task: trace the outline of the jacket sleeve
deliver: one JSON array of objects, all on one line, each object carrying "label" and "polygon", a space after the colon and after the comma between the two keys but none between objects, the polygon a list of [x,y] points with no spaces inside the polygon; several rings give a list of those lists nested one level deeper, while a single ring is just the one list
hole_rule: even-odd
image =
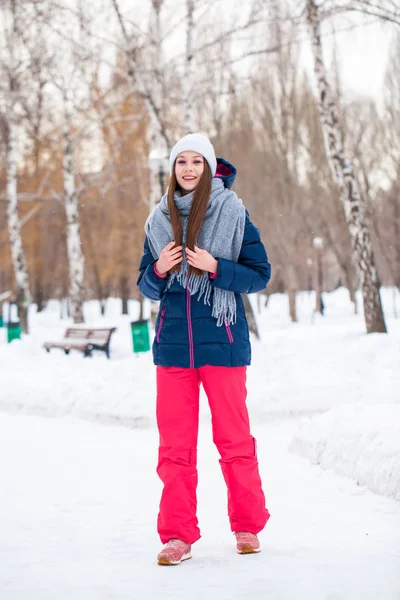
[{"label": "jacket sleeve", "polygon": [[217,273],[214,279],[210,276],[211,286],[220,288],[237,293],[243,293],[248,294],[258,292],[264,289],[269,281],[271,276],[271,266],[268,261],[267,253],[261,241],[259,231],[251,222],[247,210],[243,242],[237,262],[223,258],[215,257],[218,262]]},{"label": "jacket sleeve", "polygon": [[155,267],[156,260],[153,256],[151,252],[147,237],[147,235],[144,242],[144,251],[139,268],[140,273],[137,282],[137,284],[142,295],[152,300],[160,300],[165,289],[167,280],[167,277],[161,277],[156,274]]}]

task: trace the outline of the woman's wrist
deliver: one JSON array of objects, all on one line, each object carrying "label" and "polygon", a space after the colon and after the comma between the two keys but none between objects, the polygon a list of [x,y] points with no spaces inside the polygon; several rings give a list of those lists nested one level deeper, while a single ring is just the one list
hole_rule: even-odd
[{"label": "woman's wrist", "polygon": [[214,266],[210,272],[210,274],[216,276],[218,267],[218,260],[214,259]]},{"label": "woman's wrist", "polygon": [[166,277],[166,273],[161,273],[158,267],[158,261],[154,263],[154,269],[157,276],[161,278],[165,278]]}]

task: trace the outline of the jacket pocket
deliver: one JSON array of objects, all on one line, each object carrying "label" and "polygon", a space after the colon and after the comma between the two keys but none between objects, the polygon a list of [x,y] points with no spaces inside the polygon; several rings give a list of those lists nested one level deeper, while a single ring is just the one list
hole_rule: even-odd
[{"label": "jacket pocket", "polygon": [[229,324],[225,324],[226,330],[228,337],[230,343],[232,344],[234,343],[234,339]]},{"label": "jacket pocket", "polygon": [[157,331],[156,338],[157,343],[161,342],[160,341],[160,336],[163,325],[163,323],[166,311],[166,307],[164,307],[161,312],[159,323]]}]

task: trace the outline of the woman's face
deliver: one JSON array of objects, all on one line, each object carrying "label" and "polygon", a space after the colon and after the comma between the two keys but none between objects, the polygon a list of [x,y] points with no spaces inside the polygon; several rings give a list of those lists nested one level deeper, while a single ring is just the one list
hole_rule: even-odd
[{"label": "woman's face", "polygon": [[185,191],[190,192],[194,190],[197,186],[204,171],[204,157],[196,152],[190,151],[186,151],[179,154],[175,163],[175,173],[178,184]]}]

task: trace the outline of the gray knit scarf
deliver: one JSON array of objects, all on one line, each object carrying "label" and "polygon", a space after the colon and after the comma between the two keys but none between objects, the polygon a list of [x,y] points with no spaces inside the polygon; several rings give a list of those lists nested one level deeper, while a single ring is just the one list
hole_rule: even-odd
[{"label": "gray knit scarf", "polygon": [[[237,262],[244,237],[245,219],[245,209],[242,202],[235,193],[224,187],[223,181],[219,178],[212,178],[212,189],[206,212],[196,245],[200,248],[206,250],[214,257],[227,259]],[[168,212],[167,199],[167,193],[162,198],[160,203],[146,221],[145,230],[153,256],[158,259],[163,249],[174,238]],[[191,295],[198,293],[198,301],[204,295],[204,303],[210,305],[210,300],[212,289],[208,272],[200,276],[193,274],[189,275],[189,266],[186,260],[186,255],[183,251],[183,260],[180,264],[181,270],[168,276],[167,290],[176,279],[181,286],[188,289]],[[236,302],[234,293],[214,286],[212,310],[212,316],[217,319],[217,326],[236,323]],[[193,200],[194,192],[182,196],[179,191],[174,193],[175,204],[181,213],[183,234],[183,245],[185,248],[188,219]]]}]

